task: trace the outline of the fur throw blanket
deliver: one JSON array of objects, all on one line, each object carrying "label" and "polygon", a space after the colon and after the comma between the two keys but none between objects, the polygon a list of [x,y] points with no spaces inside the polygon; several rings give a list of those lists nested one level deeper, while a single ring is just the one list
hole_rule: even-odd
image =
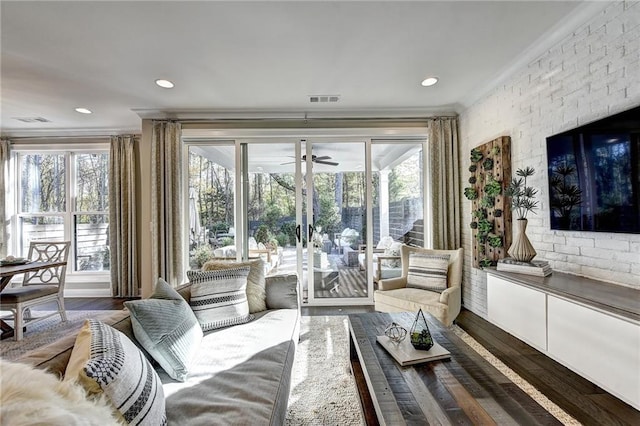
[{"label": "fur throw blanket", "polygon": [[92,426],[115,425],[121,424],[115,419],[111,404],[103,398],[95,400],[87,399],[85,391],[80,385],[74,382],[62,381],[52,374],[41,370],[35,369],[25,364],[11,362],[0,359],[0,421],[2,425],[24,426],[29,425],[45,425],[59,426],[82,425]]}]

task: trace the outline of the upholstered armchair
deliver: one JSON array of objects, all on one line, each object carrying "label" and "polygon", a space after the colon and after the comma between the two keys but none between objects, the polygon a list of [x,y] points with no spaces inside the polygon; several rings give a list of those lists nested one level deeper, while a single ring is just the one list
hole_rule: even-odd
[{"label": "upholstered armchair", "polygon": [[[401,249],[402,257],[402,276],[378,281],[378,290],[374,292],[375,310],[383,312],[401,312],[405,311],[416,312],[420,309],[429,313],[445,325],[450,326],[460,312],[461,306],[461,291],[463,256],[463,249],[451,250],[431,250],[403,245]],[[425,286],[416,285],[416,274],[414,266],[408,283],[410,260],[411,253],[423,255],[441,262],[443,268],[439,271],[432,271],[432,275],[436,277],[446,277],[446,288],[436,289],[428,289],[430,285],[427,280]]]}]

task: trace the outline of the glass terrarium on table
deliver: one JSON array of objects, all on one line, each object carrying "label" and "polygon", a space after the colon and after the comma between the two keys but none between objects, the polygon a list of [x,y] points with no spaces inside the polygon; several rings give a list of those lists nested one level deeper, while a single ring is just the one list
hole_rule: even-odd
[{"label": "glass terrarium on table", "polygon": [[420,309],[417,314],[414,322],[409,332],[410,336],[411,343],[415,349],[422,350],[429,350],[434,344],[433,338],[430,333],[426,319],[421,309]]}]

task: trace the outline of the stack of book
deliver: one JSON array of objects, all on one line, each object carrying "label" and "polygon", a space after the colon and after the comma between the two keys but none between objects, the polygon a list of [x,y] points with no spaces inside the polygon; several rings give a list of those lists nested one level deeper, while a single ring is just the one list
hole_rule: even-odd
[{"label": "stack of book", "polygon": [[496,270],[501,271],[525,274],[539,276],[543,277],[551,275],[552,271],[547,261],[536,260],[529,262],[521,262],[511,258],[506,258],[498,261]]}]

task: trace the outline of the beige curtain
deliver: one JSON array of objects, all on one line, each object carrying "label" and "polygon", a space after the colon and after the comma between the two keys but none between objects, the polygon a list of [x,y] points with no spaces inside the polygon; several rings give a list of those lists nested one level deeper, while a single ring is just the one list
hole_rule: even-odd
[{"label": "beige curtain", "polygon": [[180,285],[184,274],[182,263],[183,254],[182,249],[183,228],[181,215],[183,198],[182,191],[182,156],[181,123],[167,121],[159,121],[153,123],[152,146],[152,266],[154,275],[164,279],[173,286]]},{"label": "beige curtain", "polygon": [[6,194],[9,192],[7,187],[8,183],[9,164],[10,154],[10,142],[5,139],[0,140],[0,258],[5,258],[7,254],[7,246],[9,234],[8,235],[9,220],[6,215]]},{"label": "beige curtain", "polygon": [[109,189],[109,232],[110,262],[112,297],[134,297],[139,296],[139,283],[137,273],[136,205],[135,145],[139,143],[139,136],[115,136],[111,138],[110,152]]},{"label": "beige curtain", "polygon": [[430,124],[429,142],[430,148],[430,179],[432,187],[431,195],[432,217],[432,244],[434,249],[443,249],[447,250],[460,248],[461,244],[460,229],[461,214],[460,207],[459,159],[458,152],[459,145],[458,136],[458,118],[443,117],[434,119]]}]

